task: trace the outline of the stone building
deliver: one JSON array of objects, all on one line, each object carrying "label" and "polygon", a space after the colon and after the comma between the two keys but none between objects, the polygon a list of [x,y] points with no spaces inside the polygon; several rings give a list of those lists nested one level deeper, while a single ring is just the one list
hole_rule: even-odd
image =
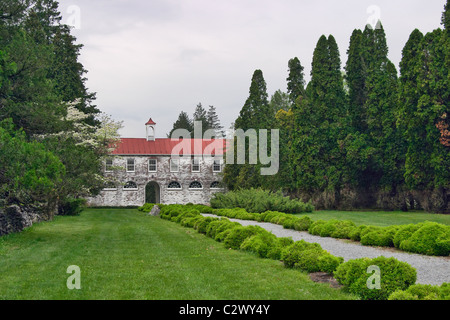
[{"label": "stone building", "polygon": [[89,206],[140,206],[146,203],[183,204],[189,203],[200,204],[208,204],[212,195],[216,192],[223,191],[220,181],[223,164],[224,139],[188,139],[174,140],[170,138],[155,138],[155,131],[156,124],[151,118],[146,124],[146,138],[122,138],[118,146],[104,164],[105,175],[111,182],[97,197],[88,199]]}]

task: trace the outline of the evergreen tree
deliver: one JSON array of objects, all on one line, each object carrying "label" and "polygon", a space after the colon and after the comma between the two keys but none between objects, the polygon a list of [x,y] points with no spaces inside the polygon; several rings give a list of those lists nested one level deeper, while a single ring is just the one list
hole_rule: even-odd
[{"label": "evergreen tree", "polygon": [[272,110],[276,113],[280,110],[288,111],[291,109],[292,105],[290,98],[288,94],[281,91],[282,90],[277,90],[272,96],[269,103],[271,107]]},{"label": "evergreen tree", "polygon": [[348,88],[348,103],[349,113],[348,111],[350,126],[360,132],[365,132],[367,129],[367,125],[365,121],[367,115],[364,109],[367,98],[367,93],[365,83],[367,75],[366,64],[364,57],[363,34],[361,30],[354,30],[350,39],[350,45],[348,51],[347,50],[348,59],[345,67],[346,73],[345,77]]},{"label": "evergreen tree", "polygon": [[305,91],[304,69],[299,60],[296,56],[295,58],[289,60],[288,65],[289,71],[289,75],[287,79],[287,92],[292,106],[293,105],[299,96],[304,96]]},{"label": "evergreen tree", "polygon": [[[191,139],[193,136],[193,129],[194,129],[192,120],[190,119],[188,114],[186,112],[182,111],[181,111],[178,117],[178,118],[173,125],[172,129],[168,135],[168,137],[172,137],[173,132],[177,129],[186,129],[190,134]],[[177,139],[179,137],[173,137]]]},{"label": "evergreen tree", "polygon": [[211,128],[208,121],[207,114],[206,110],[203,107],[201,103],[199,103],[196,107],[193,116],[193,122],[196,121],[201,122],[202,126],[202,138],[203,136],[204,132]]},{"label": "evergreen tree", "polygon": [[274,112],[270,108],[268,100],[267,87],[261,70],[256,70],[253,75],[249,92],[249,96],[240,112],[239,116],[235,122],[235,128],[245,130],[252,128],[255,129],[266,128],[270,128],[270,124],[273,122],[274,116]]},{"label": "evergreen tree", "polygon": [[291,151],[296,154],[292,156],[295,165],[295,178],[299,190],[303,193],[325,192],[331,194],[331,206],[337,206],[340,200],[340,193],[342,186],[342,171],[343,161],[339,142],[344,136],[344,119],[346,114],[345,95],[342,74],[340,68],[340,60],[339,51],[334,37],[330,35],[328,38],[321,36],[314,51],[311,74],[311,81],[308,86],[306,97],[299,99],[293,111],[296,130],[294,130],[294,143]]},{"label": "evergreen tree", "polygon": [[214,129],[218,138],[226,136],[225,135],[225,131],[224,133],[223,127],[220,123],[220,120],[217,114],[216,109],[213,105],[210,105],[207,114],[208,127]]}]

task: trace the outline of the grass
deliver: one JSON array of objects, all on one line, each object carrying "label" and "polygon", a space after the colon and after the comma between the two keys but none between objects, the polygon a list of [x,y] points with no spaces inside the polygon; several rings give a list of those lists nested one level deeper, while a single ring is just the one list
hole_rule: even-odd
[{"label": "grass", "polygon": [[[132,209],[90,209],[75,217],[56,217],[54,221],[37,224],[21,233],[0,237],[0,299],[15,300],[77,300],[135,300],[139,299],[164,300],[342,300],[357,298],[340,290],[331,288],[327,285],[312,282],[306,273],[285,268],[279,261],[261,259],[248,253],[225,249],[223,245],[195,231]],[[69,275],[66,271],[69,265],[78,265],[81,270],[81,290],[67,290],[66,282]]]},{"label": "grass", "polygon": [[401,212],[403,211],[341,211],[324,210],[320,211],[315,211],[310,214],[296,214],[300,217],[306,215],[315,221],[320,219],[325,220],[337,219],[338,220],[352,220],[355,224],[360,225],[388,226],[393,225],[414,224],[426,221],[431,221],[440,223],[450,225],[450,215],[426,213],[421,211]]}]

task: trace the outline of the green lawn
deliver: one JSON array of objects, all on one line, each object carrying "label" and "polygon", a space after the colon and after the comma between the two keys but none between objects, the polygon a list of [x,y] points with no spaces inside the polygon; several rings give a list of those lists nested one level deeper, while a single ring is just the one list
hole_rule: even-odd
[{"label": "green lawn", "polygon": [[[248,253],[225,249],[222,244],[196,232],[165,220],[148,216],[136,210],[128,209],[90,209],[75,217],[56,217],[54,221],[37,224],[21,233],[0,237],[0,299],[98,299],[207,300],[281,300],[310,300],[355,299],[355,297],[327,285],[311,282],[307,274],[286,268],[278,261],[260,259]],[[69,265],[78,265],[81,271],[81,290],[67,290],[66,282],[69,275],[66,271]]]},{"label": "green lawn", "polygon": [[389,226],[390,225],[414,224],[426,221],[431,221],[440,223],[450,225],[450,215],[426,213],[417,211],[410,212],[394,211],[340,211],[325,210],[321,211],[314,211],[313,213],[299,214],[296,216],[302,216],[307,215],[314,221],[319,219],[328,220],[334,219],[341,220],[350,220],[359,225]]}]

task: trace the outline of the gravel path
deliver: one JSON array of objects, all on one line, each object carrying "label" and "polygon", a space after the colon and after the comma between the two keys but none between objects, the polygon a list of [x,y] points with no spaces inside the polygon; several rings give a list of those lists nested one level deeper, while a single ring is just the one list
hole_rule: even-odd
[{"label": "gravel path", "polygon": [[[440,285],[445,282],[450,283],[450,257],[444,257],[426,256],[417,254],[409,253],[392,248],[387,248],[364,246],[357,242],[331,238],[323,238],[319,236],[312,235],[307,232],[301,232],[284,228],[276,224],[253,221],[248,221],[233,219],[229,220],[238,222],[244,226],[253,225],[257,225],[271,232],[278,237],[290,237],[295,241],[303,240],[314,243],[319,243],[322,247],[333,255],[343,257],[345,261],[364,257],[375,258],[380,256],[389,257],[393,257],[409,264],[417,270],[417,283],[424,284]],[[204,214],[204,216],[218,217],[210,214]]]}]

